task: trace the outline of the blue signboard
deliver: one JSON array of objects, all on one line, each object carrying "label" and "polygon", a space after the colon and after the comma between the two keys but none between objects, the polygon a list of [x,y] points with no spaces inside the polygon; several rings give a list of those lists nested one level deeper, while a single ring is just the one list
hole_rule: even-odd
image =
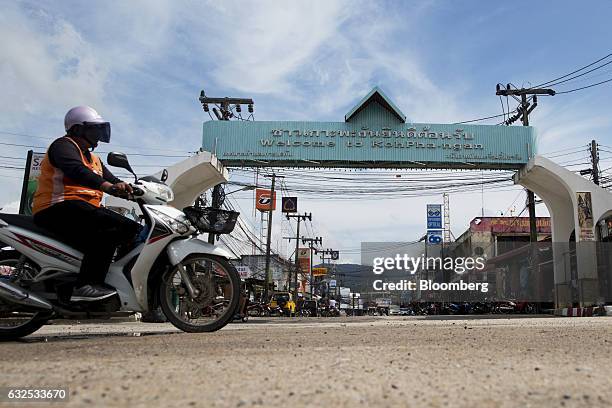
[{"label": "blue signboard", "polygon": [[442,209],[440,204],[427,204],[427,229],[442,229]]},{"label": "blue signboard", "polygon": [[442,244],[443,240],[443,231],[441,230],[428,230],[427,233],[427,244],[435,245]]},{"label": "blue signboard", "polygon": [[208,121],[203,124],[203,149],[212,152],[227,166],[366,167],[390,168],[405,167],[415,168],[518,169],[536,155],[536,136],[533,127],[480,125],[411,123],[379,89],[375,89],[345,116],[345,122],[237,121]]}]

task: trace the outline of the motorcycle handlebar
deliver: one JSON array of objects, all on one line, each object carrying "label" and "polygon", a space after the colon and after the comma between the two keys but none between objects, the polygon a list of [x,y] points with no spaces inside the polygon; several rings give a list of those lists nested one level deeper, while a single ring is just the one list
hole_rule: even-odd
[{"label": "motorcycle handlebar", "polygon": [[128,192],[121,190],[119,190],[114,186],[111,187],[109,193],[114,196],[121,198],[128,199],[128,200],[134,197],[137,197],[142,196],[146,193],[141,188],[131,185],[132,189],[132,193],[128,193]]},{"label": "motorcycle handlebar", "polygon": [[133,192],[133,196],[142,196],[146,193],[141,188],[134,186],[132,186]]}]

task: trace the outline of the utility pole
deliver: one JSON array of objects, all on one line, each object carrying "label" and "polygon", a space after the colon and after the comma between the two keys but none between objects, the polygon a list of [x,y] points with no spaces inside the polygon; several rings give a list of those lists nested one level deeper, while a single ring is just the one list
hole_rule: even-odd
[{"label": "utility pole", "polygon": [[270,210],[268,212],[267,238],[266,247],[265,268],[266,274],[264,293],[265,300],[268,301],[269,288],[271,283],[270,259],[271,249],[272,220],[273,210],[275,206],[275,184],[276,178],[285,178],[282,176],[278,176],[274,173],[270,175],[263,175],[267,178],[271,178],[271,198],[272,202],[270,206]]},{"label": "utility pole", "polygon": [[[215,209],[220,209],[225,201],[225,192],[223,184],[218,184],[214,186],[212,193],[212,198],[211,207]],[[215,241],[215,233],[208,233],[208,242],[213,245]]]},{"label": "utility pole", "polygon": [[304,244],[308,243],[310,250],[310,296],[312,300],[313,294],[313,286],[314,280],[312,268],[313,266],[313,254],[314,246],[318,244],[318,245],[322,245],[322,237],[310,238],[302,237],[302,243]]},{"label": "utility pole", "polygon": [[248,113],[253,113],[253,107],[254,103],[251,98],[211,97],[207,97],[203,89],[200,94],[199,100],[205,112],[209,112],[209,104],[217,105],[220,108],[213,107],[213,112],[218,120],[229,120],[236,116],[232,111],[232,104],[237,113],[241,113],[241,105],[248,105]]},{"label": "utility pole", "polygon": [[595,184],[598,185],[600,184],[599,179],[599,172],[598,168],[599,160],[599,155],[598,146],[595,140],[592,140],[590,148],[592,167],[592,179]]},{"label": "utility pole", "polygon": [[299,253],[300,226],[302,220],[308,220],[312,221],[312,213],[304,213],[304,215],[296,214],[289,214],[285,214],[288,221],[292,218],[296,218],[297,220],[296,242],[295,255],[295,270],[293,278],[294,282],[294,292],[293,290],[294,297],[294,301],[297,301],[297,297],[298,289],[297,285],[299,268],[299,261],[298,257]]},{"label": "utility pole", "polygon": [[[512,89],[509,83],[505,90],[498,84],[496,88],[496,95],[517,97],[520,96],[520,105],[517,110],[517,114],[507,120],[505,124],[509,125],[520,117],[522,118],[523,126],[529,126],[529,115],[537,106],[537,95],[547,95],[554,96],[556,92],[554,90],[545,88],[532,88]],[[533,191],[527,189],[527,197],[528,201],[527,206],[529,211],[530,233],[530,241],[533,243],[537,243],[537,231],[535,207],[535,197]],[[528,103],[527,96],[529,95],[533,95],[532,104]]]},{"label": "utility pole", "polygon": [[[204,111],[209,113],[209,104],[218,104],[220,108],[220,113],[215,106],[213,112],[218,120],[228,121],[235,116],[232,111],[231,105],[234,105],[236,112],[241,113],[241,105],[248,105],[248,110],[251,114],[253,111],[253,100],[249,98],[215,98],[207,97],[203,89],[200,94],[199,101],[202,105]],[[224,188],[222,184],[217,184],[213,189],[211,206],[215,209],[220,209],[223,204],[225,197]],[[208,237],[208,242],[213,245],[215,241],[215,234],[209,232]]]}]

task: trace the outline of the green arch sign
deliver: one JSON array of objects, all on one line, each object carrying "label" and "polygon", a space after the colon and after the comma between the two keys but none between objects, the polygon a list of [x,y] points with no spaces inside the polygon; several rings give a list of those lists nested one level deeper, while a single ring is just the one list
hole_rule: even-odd
[{"label": "green arch sign", "polygon": [[533,127],[411,123],[407,123],[404,115],[386,96],[379,88],[375,88],[348,113],[343,122],[242,121],[208,121],[203,124],[203,149],[214,153],[226,166],[309,167],[424,168],[453,168],[516,169],[528,162],[536,153],[536,135]]}]

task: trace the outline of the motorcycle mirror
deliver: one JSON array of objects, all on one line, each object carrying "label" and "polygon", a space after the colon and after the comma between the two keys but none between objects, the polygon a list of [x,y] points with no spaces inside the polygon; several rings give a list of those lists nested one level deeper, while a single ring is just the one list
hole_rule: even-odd
[{"label": "motorcycle mirror", "polygon": [[161,177],[161,181],[164,182],[168,179],[168,173],[167,169],[163,169]]},{"label": "motorcycle mirror", "polygon": [[118,152],[109,152],[107,158],[107,162],[110,166],[122,168],[129,171],[134,176],[137,182],[137,177],[130,165],[127,157],[124,153]]}]

